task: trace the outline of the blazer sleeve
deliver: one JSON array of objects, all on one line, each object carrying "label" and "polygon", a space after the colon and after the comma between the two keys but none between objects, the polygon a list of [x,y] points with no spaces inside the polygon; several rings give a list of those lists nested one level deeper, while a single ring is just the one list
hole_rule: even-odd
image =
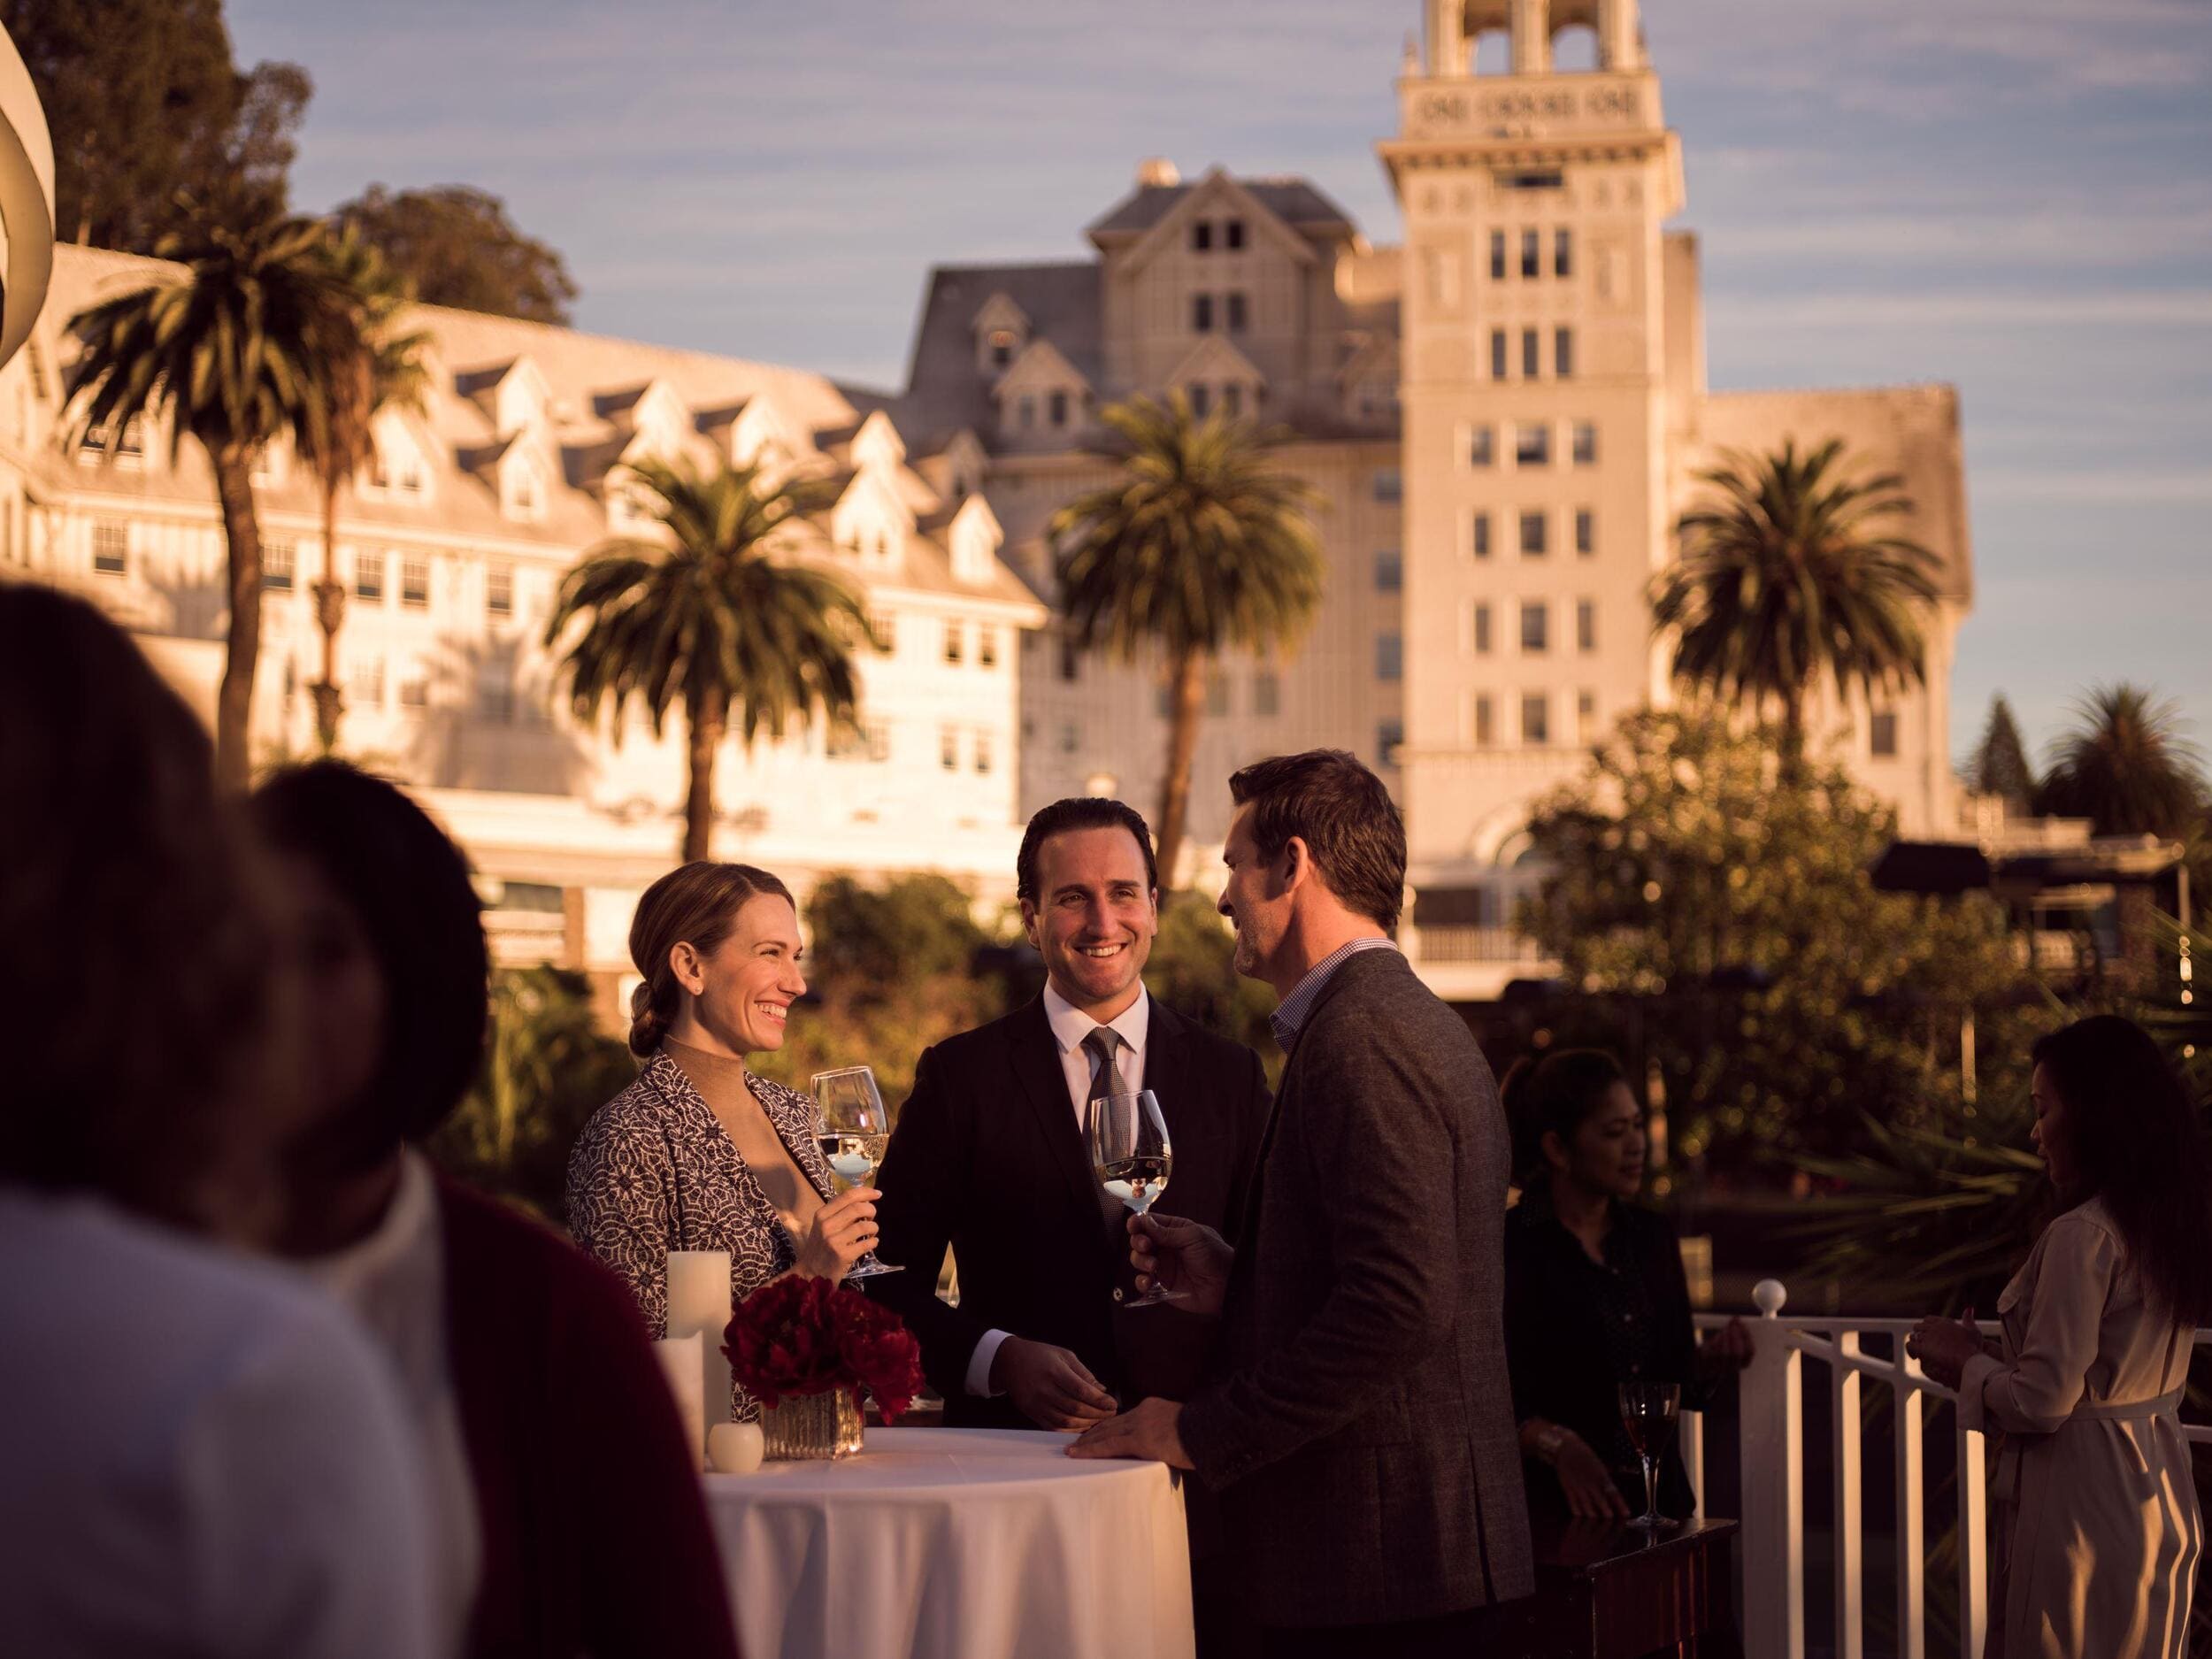
[{"label": "blazer sleeve", "polygon": [[1362,1043],[1357,1058],[1321,1048],[1300,1080],[1296,1121],[1278,1127],[1275,1156],[1283,1156],[1286,1134],[1302,1142],[1323,1214],[1313,1218],[1331,1240],[1336,1279],[1317,1311],[1288,1342],[1200,1393],[1180,1414],[1178,1432],[1202,1480],[1214,1486],[1234,1481],[1352,1421],[1367,1409],[1374,1390],[1447,1338],[1456,1311],[1453,1286],[1460,1268],[1453,1220],[1460,1206],[1451,1148],[1464,1138],[1436,1082],[1384,1043]]},{"label": "blazer sleeve", "polygon": [[666,1140],[656,1127],[614,1105],[603,1110],[588,1123],[570,1159],[566,1192],[567,1221],[576,1245],[622,1279],[634,1297],[648,1335],[657,1339],[664,1334],[666,1317],[666,1257],[677,1237],[674,1194],[677,1174]]},{"label": "blazer sleeve", "polygon": [[1234,1243],[1248,1219],[1248,1211],[1256,1182],[1259,1150],[1273,1105],[1262,1062],[1256,1052],[1242,1048],[1244,1075],[1236,1092],[1238,1133],[1233,1154],[1235,1160],[1225,1200],[1221,1228],[1223,1237]]},{"label": "blazer sleeve", "polygon": [[1990,1419],[2011,1433],[2050,1433],[2062,1427],[2083,1396],[2087,1371],[2097,1355],[2102,1313],[2119,1265],[2119,1247],[2110,1232],[2088,1218],[2070,1213],[2052,1221],[2039,1246],[2039,1263],[2031,1290],[2026,1329],[2017,1352],[2004,1360],[1985,1353],[1970,1358],[1962,1372],[1960,1391],[1961,1420],[1967,1428],[1983,1428]]},{"label": "blazer sleeve", "polygon": [[580,1598],[585,1647],[600,1659],[651,1659],[678,1654],[705,1659],[736,1659],[737,1647],[720,1557],[706,1511],[694,1451],[687,1447],[666,1382],[616,1283],[578,1262],[566,1274],[563,1294],[575,1310],[568,1362],[572,1418],[562,1454],[578,1460],[579,1485],[589,1500],[579,1508],[603,1522],[591,1535]]},{"label": "blazer sleeve", "polygon": [[926,1377],[941,1398],[958,1398],[966,1393],[966,1367],[987,1326],[942,1301],[936,1294],[938,1274],[956,1220],[966,1209],[972,1167],[968,1112],[939,1050],[933,1048],[918,1063],[914,1089],[900,1112],[876,1181],[883,1194],[877,1206],[879,1258],[906,1270],[862,1280],[865,1292],[897,1312],[921,1343]]}]

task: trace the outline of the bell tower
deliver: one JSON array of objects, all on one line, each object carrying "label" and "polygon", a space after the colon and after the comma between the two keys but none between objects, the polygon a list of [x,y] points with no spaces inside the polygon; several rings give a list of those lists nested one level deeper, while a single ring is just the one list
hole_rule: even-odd
[{"label": "bell tower", "polygon": [[[1454,894],[1453,910],[1502,924],[1515,896],[1512,855],[1531,801],[1578,770],[1586,743],[1656,689],[1645,587],[1666,550],[1667,337],[1662,225],[1683,203],[1680,158],[1640,37],[1637,0],[1425,0],[1425,50],[1399,82],[1400,132],[1379,147],[1402,210],[1405,245],[1401,305],[1406,741],[1400,755],[1416,891]],[[1584,28],[1595,35],[1594,69],[1555,69],[1555,38]],[[1507,69],[1475,73],[1485,37],[1504,35]]]}]

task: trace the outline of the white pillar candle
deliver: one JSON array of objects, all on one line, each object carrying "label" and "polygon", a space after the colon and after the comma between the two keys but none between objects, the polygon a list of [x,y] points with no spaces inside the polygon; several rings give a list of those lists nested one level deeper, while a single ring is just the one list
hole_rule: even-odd
[{"label": "white pillar candle", "polygon": [[703,1379],[701,1338],[696,1332],[683,1337],[659,1340],[653,1347],[675,1401],[678,1415],[697,1463],[704,1451]]},{"label": "white pillar candle", "polygon": [[730,1423],[716,1424],[708,1432],[707,1441],[710,1464],[715,1471],[729,1474],[749,1474],[762,1465],[764,1446],[763,1432],[758,1423]]},{"label": "white pillar candle", "polygon": [[667,1259],[667,1337],[679,1338],[697,1333],[703,1343],[703,1395],[705,1424],[710,1426],[730,1420],[731,1369],[722,1351],[726,1328],[732,1316],[732,1259],[727,1251],[671,1251]]}]

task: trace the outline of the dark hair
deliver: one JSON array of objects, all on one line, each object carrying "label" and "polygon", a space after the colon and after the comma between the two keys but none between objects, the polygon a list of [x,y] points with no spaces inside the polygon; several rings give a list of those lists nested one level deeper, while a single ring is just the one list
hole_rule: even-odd
[{"label": "dark hair", "polygon": [[1232,797],[1236,805],[1255,804],[1252,833],[1261,857],[1273,861],[1294,836],[1303,841],[1329,890],[1349,909],[1373,920],[1386,932],[1394,932],[1402,903],[1407,856],[1403,817],[1379,778],[1348,752],[1333,749],[1317,749],[1259,761],[1237,771],[1229,780]]},{"label": "dark hair", "polygon": [[380,1152],[395,1141],[424,1139],[449,1116],[480,1071],[487,1034],[489,961],[480,903],[465,856],[430,818],[398,787],[339,761],[324,760],[277,772],[254,792],[250,810],[270,846],[311,862],[350,908],[365,934],[384,984],[386,1025],[376,1072],[364,1102],[325,1102],[333,1110],[365,1107],[371,1119],[362,1125],[377,1144],[361,1150]]},{"label": "dark hair", "polygon": [[1604,1050],[1570,1048],[1540,1057],[1525,1056],[1510,1067],[1500,1088],[1511,1139],[1515,1184],[1525,1189],[1549,1171],[1542,1143],[1547,1133],[1555,1133],[1570,1145],[1582,1124],[1598,1110],[1611,1089],[1627,1080],[1617,1059]]},{"label": "dark hair", "polygon": [[171,1223],[231,1231],[250,1230],[246,1179],[273,1135],[254,1132],[283,1115],[275,1042],[280,957],[256,889],[243,824],[218,800],[207,733],[122,631],[86,602],[42,588],[0,583],[0,1039],[8,1079],[0,1093],[0,1179],[51,1191],[91,1190]]},{"label": "dark hair", "polygon": [[2115,1015],[2099,1015],[2075,1022],[2037,1041],[2032,1051],[2065,1107],[2064,1146],[2076,1177],[2060,1196],[2070,1206],[2101,1198],[2126,1243],[2131,1261],[2155,1300],[2183,1325],[2212,1324],[2212,1256],[2203,1242],[2212,1228],[2212,1184],[2199,1110],[2156,1042],[2135,1023]]},{"label": "dark hair", "polygon": [[1034,903],[1039,901],[1039,863],[1043,841],[1058,833],[1085,829],[1119,828],[1127,831],[1140,846],[1144,862],[1148,890],[1156,891],[1158,884],[1155,849],[1148,826],[1141,815],[1125,803],[1104,796],[1064,797],[1037,811],[1029,820],[1017,857],[1017,898]]},{"label": "dark hair", "polygon": [[789,889],[779,878],[764,870],[745,864],[700,860],[684,864],[658,879],[643,893],[634,915],[628,940],[631,959],[645,982],[633,993],[630,1049],[641,1057],[654,1054],[676,1015],[681,992],[669,961],[677,943],[688,942],[702,956],[710,955],[731,933],[737,911],[753,896],[773,893],[797,909]]}]

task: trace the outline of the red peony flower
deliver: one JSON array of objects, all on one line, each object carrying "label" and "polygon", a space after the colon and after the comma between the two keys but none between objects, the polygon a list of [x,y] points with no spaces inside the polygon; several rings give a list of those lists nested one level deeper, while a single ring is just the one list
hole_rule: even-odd
[{"label": "red peony flower", "polygon": [[739,1382],[766,1407],[784,1400],[846,1387],[872,1393],[887,1426],[903,1412],[925,1385],[918,1342],[896,1315],[857,1292],[795,1274],[773,1281],[745,1299],[726,1326],[723,1349]]}]

